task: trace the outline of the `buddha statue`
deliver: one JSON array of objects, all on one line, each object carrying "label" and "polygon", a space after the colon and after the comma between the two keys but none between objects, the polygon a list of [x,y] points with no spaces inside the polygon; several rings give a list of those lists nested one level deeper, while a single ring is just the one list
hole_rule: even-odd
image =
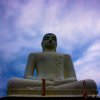
[{"label": "buddha statue", "polygon": [[[83,95],[84,89],[84,80],[86,84],[86,86],[85,87],[88,95],[96,95],[97,93],[97,87],[96,83],[92,80],[91,79],[81,80],[77,80],[76,75],[71,57],[69,54],[64,54],[56,52],[57,44],[57,39],[55,34],[51,33],[48,33],[44,35],[41,45],[42,45],[43,52],[34,53],[30,53],[28,57],[25,73],[25,78],[13,78],[8,81],[8,95],[30,95],[34,96],[37,95],[41,95],[42,83],[42,79],[45,79],[45,83],[46,95]],[[36,68],[36,75],[35,77],[33,73]]]}]

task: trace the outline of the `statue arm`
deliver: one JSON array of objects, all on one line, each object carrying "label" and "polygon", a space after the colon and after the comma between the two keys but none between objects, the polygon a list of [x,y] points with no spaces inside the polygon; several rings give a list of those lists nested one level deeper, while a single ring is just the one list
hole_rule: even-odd
[{"label": "statue arm", "polygon": [[25,73],[25,78],[29,78],[29,79],[33,78],[33,75],[35,67],[35,54],[33,53],[31,53],[28,57],[26,68]]},{"label": "statue arm", "polygon": [[74,68],[72,60],[70,55],[65,54],[64,57],[65,61],[64,66],[64,78],[69,80],[70,82],[70,80],[74,81],[77,80]]}]

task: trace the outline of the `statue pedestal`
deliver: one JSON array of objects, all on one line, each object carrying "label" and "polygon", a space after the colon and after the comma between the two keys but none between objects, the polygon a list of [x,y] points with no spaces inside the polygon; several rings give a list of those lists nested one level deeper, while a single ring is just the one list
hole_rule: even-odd
[{"label": "statue pedestal", "polygon": [[[80,97],[84,96],[84,92],[81,88],[81,90],[77,89],[78,90],[72,90],[70,91],[68,90],[69,91],[65,90],[61,91],[63,90],[45,90],[45,96],[53,97],[57,96],[56,97],[60,96],[58,97],[63,97],[61,96],[66,97],[64,96],[71,97]],[[8,90],[8,96],[27,96],[31,97],[29,96],[41,97],[42,95],[42,91],[37,89],[36,90],[30,89],[31,90],[27,89],[29,90],[25,89],[16,89],[12,90]],[[95,91],[93,95],[93,91],[91,91],[90,93],[89,91],[89,95],[87,92],[86,97],[87,95],[90,96],[95,96]]]},{"label": "statue pedestal", "polygon": [[38,96],[34,97],[28,96],[30,97],[26,96],[28,97],[21,96],[17,97],[16,96],[12,96],[10,97],[4,97],[0,98],[2,100],[17,100],[21,99],[26,100],[85,100],[83,99],[88,100],[96,100],[94,99],[99,100],[100,98],[100,97],[89,97],[85,98],[81,96],[77,96],[76,97],[74,96],[70,96],[72,97],[68,96],[58,96],[60,97],[55,96],[51,97],[52,96],[42,96],[38,97],[40,96],[36,97]]}]

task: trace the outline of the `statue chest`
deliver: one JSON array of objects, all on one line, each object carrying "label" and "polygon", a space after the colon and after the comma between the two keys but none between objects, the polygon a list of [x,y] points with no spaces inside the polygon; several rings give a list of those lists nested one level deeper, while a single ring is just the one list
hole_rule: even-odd
[{"label": "statue chest", "polygon": [[50,78],[58,78],[56,77],[61,78],[63,78],[64,68],[64,55],[55,53],[50,53],[52,52],[48,53],[42,53],[38,55],[37,54],[36,61],[36,66],[38,73],[39,76]]}]

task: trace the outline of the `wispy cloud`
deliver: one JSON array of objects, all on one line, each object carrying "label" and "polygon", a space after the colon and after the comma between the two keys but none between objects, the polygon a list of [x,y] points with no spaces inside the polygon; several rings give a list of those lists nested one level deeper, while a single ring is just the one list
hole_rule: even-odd
[{"label": "wispy cloud", "polygon": [[100,64],[100,61],[99,63],[100,57],[100,53],[99,55],[100,47],[100,41],[97,41],[94,43],[89,47],[88,48],[84,53],[82,56],[83,57],[81,57],[77,60],[76,61],[75,63],[74,61],[75,67],[75,69],[77,73],[77,77],[79,80],[82,79],[93,79],[97,84],[98,88],[100,88],[99,83],[100,85],[100,75],[99,70],[100,72],[100,66],[99,68]]}]

